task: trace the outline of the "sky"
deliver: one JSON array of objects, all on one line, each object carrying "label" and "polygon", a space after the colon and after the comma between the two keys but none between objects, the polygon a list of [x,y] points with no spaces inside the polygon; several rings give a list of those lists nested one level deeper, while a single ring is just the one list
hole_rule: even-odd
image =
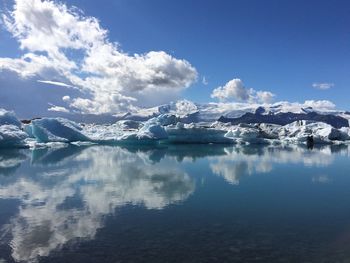
[{"label": "sky", "polygon": [[327,100],[335,104],[337,108],[349,110],[350,84],[350,2],[345,0],[325,1],[250,0],[244,1],[185,0],[173,1],[151,0],[107,0],[99,1],[77,0],[53,1],[27,0],[0,0],[1,17],[0,30],[0,106],[14,110],[22,115],[38,115],[50,112],[114,113],[134,110],[140,107],[148,107],[184,98],[198,103],[217,102],[271,103],[280,101],[303,102],[307,100]]}]

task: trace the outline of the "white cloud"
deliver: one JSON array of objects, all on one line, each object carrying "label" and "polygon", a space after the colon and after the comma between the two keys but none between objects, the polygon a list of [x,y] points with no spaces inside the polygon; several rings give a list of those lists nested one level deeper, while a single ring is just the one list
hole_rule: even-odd
[{"label": "white cloud", "polygon": [[80,10],[69,8],[65,5],[54,1],[28,0],[16,0],[12,12],[3,15],[3,22],[6,28],[19,42],[21,50],[26,52],[19,58],[0,58],[0,71],[5,69],[13,71],[23,78],[36,77],[42,82],[50,84],[61,83],[79,88],[81,95],[70,100],[70,106],[83,112],[98,113],[116,112],[138,106],[151,106],[149,104],[163,103],[165,100],[177,98],[180,92],[191,85],[197,78],[197,71],[188,61],[175,58],[162,51],[131,55],[121,51],[118,44],[110,42],[108,38],[108,31],[102,28],[96,18],[84,16]]},{"label": "white cloud", "polygon": [[226,100],[235,99],[241,101],[245,101],[249,99],[249,90],[245,88],[243,82],[239,79],[233,79],[228,82],[222,87],[221,86],[213,90],[212,94],[211,95],[212,98],[217,98],[220,100]]},{"label": "white cloud", "polygon": [[275,95],[268,91],[257,91],[253,89],[249,89],[244,86],[243,82],[239,79],[232,79],[223,86],[221,86],[213,90],[211,97],[219,99],[221,101],[236,100],[241,101],[258,102],[267,103],[271,103]]},{"label": "white cloud", "polygon": [[70,88],[74,88],[73,86],[60,82],[55,81],[41,80],[37,80],[37,82],[42,83],[53,85],[58,86]]},{"label": "white cloud", "polygon": [[[0,107],[15,111],[18,117],[26,119],[36,117],[58,116],[54,112],[48,111],[48,105],[59,105],[68,108],[66,102],[62,102],[62,96],[69,96],[75,98],[82,95],[81,91],[77,89],[43,83],[38,83],[37,80],[42,79],[37,77],[29,77],[23,78],[19,77],[17,73],[9,70],[0,71],[0,85],[1,89],[0,96]],[[69,83],[63,80],[65,83]]]},{"label": "white cloud", "polygon": [[328,100],[307,100],[304,102],[304,106],[307,107],[311,107],[315,109],[327,111],[328,110],[334,110],[336,107],[336,105],[332,102]]},{"label": "white cloud", "polygon": [[64,107],[60,106],[52,105],[48,110],[48,111],[59,112],[69,113],[69,110]]},{"label": "white cloud", "polygon": [[312,86],[314,88],[322,90],[326,90],[331,88],[335,86],[335,84],[333,83],[313,83]]},{"label": "white cloud", "polygon": [[71,98],[69,97],[71,96],[66,95],[62,97],[62,100],[66,102],[69,102]]},{"label": "white cloud", "polygon": [[260,101],[264,103],[271,103],[273,100],[275,96],[276,95],[268,91],[257,91],[256,93],[256,97],[258,101]]}]

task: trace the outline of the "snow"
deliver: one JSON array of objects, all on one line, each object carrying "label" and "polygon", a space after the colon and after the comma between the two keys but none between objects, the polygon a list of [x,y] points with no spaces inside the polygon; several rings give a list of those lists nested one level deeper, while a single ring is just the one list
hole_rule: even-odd
[{"label": "snow", "polygon": [[326,114],[335,114],[350,120],[350,116],[343,111],[339,111],[335,109],[335,105],[331,101],[321,100],[317,101],[313,100],[308,100],[302,103],[283,101],[270,104],[244,103],[225,103],[221,102],[217,103],[213,102],[201,104],[196,103],[186,100],[179,100],[179,101],[161,105],[157,107],[145,108],[136,108],[125,116],[125,113],[122,113],[117,116],[124,116],[124,118],[138,120],[140,119],[145,120],[164,114],[171,114],[181,118],[196,114],[197,119],[198,121],[211,122],[215,121],[222,116],[229,118],[236,118],[241,116],[248,112],[253,113],[259,108],[265,109],[263,114],[280,113],[285,113],[289,112],[294,113],[301,113],[314,112]]}]

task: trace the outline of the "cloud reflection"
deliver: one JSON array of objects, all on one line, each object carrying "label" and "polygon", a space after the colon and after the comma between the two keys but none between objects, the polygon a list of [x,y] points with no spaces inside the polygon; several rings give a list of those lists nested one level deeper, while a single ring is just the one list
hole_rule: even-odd
[{"label": "cloud reflection", "polygon": [[[4,229],[11,235],[12,257],[17,261],[36,261],[39,256],[48,256],[51,251],[60,248],[68,242],[77,239],[92,239],[99,228],[103,227],[103,219],[105,215],[114,213],[116,208],[129,204],[136,205],[141,205],[149,209],[160,209],[170,204],[185,200],[194,190],[195,184],[191,177],[166,160],[162,163],[154,164],[147,163],[143,158],[142,153],[138,155],[121,148],[113,147],[91,147],[81,151],[79,147],[73,148],[69,147],[57,150],[56,155],[51,149],[39,154],[34,151],[33,173],[26,176],[20,176],[0,187],[0,197],[5,199],[14,198],[23,201],[18,213]],[[70,205],[71,199],[80,205]]]},{"label": "cloud reflection", "polygon": [[[1,236],[8,238],[12,251],[12,256],[15,261],[37,261],[39,257],[48,256],[52,251],[61,249],[65,244],[79,240],[89,240],[94,238],[98,230],[104,226],[104,218],[126,205],[135,205],[150,209],[162,209],[169,205],[186,200],[195,191],[195,178],[187,172],[189,166],[201,159],[205,159],[212,173],[224,178],[230,184],[238,185],[242,177],[258,173],[269,173],[277,164],[301,164],[305,166],[326,167],[334,161],[333,152],[343,155],[349,155],[348,147],[325,147],[313,150],[297,147],[242,147],[203,145],[195,146],[171,145],[157,148],[146,146],[124,148],[120,147],[100,146],[81,147],[73,146],[30,151],[0,152],[0,199],[16,199],[21,201],[18,211],[2,229]],[[329,178],[324,175],[310,178],[314,182],[330,182]],[[197,165],[203,165],[201,161]]]},{"label": "cloud reflection", "polygon": [[342,151],[347,151],[347,148],[339,147],[324,147],[311,151],[306,148],[295,146],[290,146],[286,147],[251,147],[231,148],[225,156],[215,157],[209,157],[210,167],[213,173],[222,177],[229,183],[234,185],[238,185],[241,178],[247,176],[257,173],[267,173],[273,170],[273,167],[277,164],[302,164],[305,166],[311,166],[322,167],[330,165],[334,160],[332,153]]}]

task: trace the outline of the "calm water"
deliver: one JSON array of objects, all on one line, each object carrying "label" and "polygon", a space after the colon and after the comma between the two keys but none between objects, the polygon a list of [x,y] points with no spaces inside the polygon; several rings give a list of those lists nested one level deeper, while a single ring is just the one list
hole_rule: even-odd
[{"label": "calm water", "polygon": [[72,146],[58,149],[24,150],[0,150],[0,262],[213,262],[350,262],[350,150],[346,147],[326,147],[310,150],[298,147],[257,147],[193,146],[189,145],[154,148],[125,148],[105,146],[79,147]]}]

